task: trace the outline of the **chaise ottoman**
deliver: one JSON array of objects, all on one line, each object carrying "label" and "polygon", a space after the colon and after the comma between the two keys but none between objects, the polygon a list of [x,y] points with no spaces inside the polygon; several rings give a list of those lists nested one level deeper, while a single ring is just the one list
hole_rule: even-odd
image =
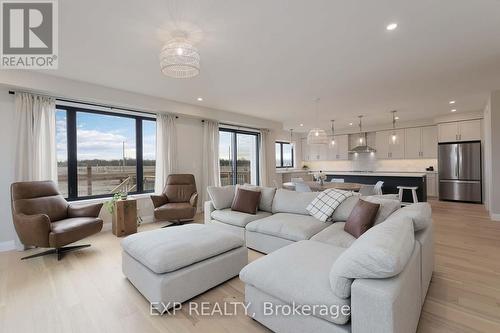
[{"label": "chaise ottoman", "polygon": [[238,275],[243,267],[248,263],[247,249],[242,239],[230,233],[214,226],[201,224],[188,224],[149,231],[131,235],[122,240],[122,270],[124,274],[146,299],[153,304],[161,304],[163,309],[188,300]]}]

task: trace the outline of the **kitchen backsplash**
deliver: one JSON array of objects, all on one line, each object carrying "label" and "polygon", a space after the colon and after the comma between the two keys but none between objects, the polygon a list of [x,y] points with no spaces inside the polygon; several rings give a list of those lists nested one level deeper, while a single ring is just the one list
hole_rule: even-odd
[{"label": "kitchen backsplash", "polygon": [[412,159],[390,160],[378,160],[376,157],[369,154],[361,154],[348,161],[313,161],[302,163],[308,165],[311,170],[340,171],[384,171],[407,172],[424,172],[429,166],[433,166],[435,171],[437,171],[437,159]]}]

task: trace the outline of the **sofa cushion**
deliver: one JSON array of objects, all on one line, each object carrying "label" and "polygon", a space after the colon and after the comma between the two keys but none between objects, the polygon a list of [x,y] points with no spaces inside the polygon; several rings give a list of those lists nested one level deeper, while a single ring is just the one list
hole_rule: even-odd
[{"label": "sofa cushion", "polygon": [[[345,249],[336,247],[326,244],[308,240],[310,241],[301,241],[284,247],[256,260],[245,267],[240,273],[240,280],[288,304],[305,305],[311,306],[316,305],[334,307],[350,306],[350,300],[337,297],[331,290],[328,276],[330,268]],[[341,313],[336,317],[326,314],[313,313],[318,317],[340,325],[347,323],[351,314],[345,315]]]},{"label": "sofa cushion", "polygon": [[161,274],[171,272],[185,267],[239,247],[244,246],[244,242],[241,238],[234,235],[215,226],[200,224],[187,224],[189,225],[178,226],[142,232],[128,236],[122,240],[122,248],[131,256],[157,274]]},{"label": "sofa cushion", "polygon": [[229,185],[227,186],[218,187],[214,186],[208,186],[207,191],[215,208],[220,209],[230,208],[232,204],[235,194],[235,185]]},{"label": "sofa cushion", "polygon": [[234,211],[255,215],[257,211],[259,204],[261,196],[261,191],[247,190],[240,187],[236,187],[236,192],[231,208]]},{"label": "sofa cushion", "polygon": [[317,219],[324,222],[330,218],[334,211],[343,201],[352,196],[354,192],[350,191],[346,191],[335,189],[328,189],[319,193],[317,196],[307,207],[308,212]]},{"label": "sofa cushion", "polygon": [[336,222],[321,231],[317,234],[311,237],[311,241],[312,240],[332,245],[339,247],[346,248],[350,247],[356,240],[356,238],[350,234],[344,231],[345,222]]},{"label": "sofa cushion", "polygon": [[295,241],[303,240],[311,238],[314,235],[330,225],[330,223],[325,223],[320,221],[309,215],[304,215],[285,213],[278,213],[268,217],[248,223],[246,229],[249,231],[257,232],[290,240]]},{"label": "sofa cushion", "polygon": [[385,221],[392,213],[401,208],[401,202],[398,200],[385,198],[380,196],[366,196],[360,198],[369,202],[380,205],[374,224],[376,225]]},{"label": "sofa cushion", "polygon": [[313,200],[318,194],[318,192],[299,192],[281,189],[277,189],[273,202],[272,209],[272,213],[288,213],[305,215],[309,215],[309,212],[307,211],[307,207]]},{"label": "sofa cushion", "polygon": [[228,224],[241,227],[245,227],[249,223],[253,221],[267,217],[271,215],[271,213],[259,211],[254,215],[235,211],[233,211],[229,208],[221,210],[216,210],[211,213],[211,217],[215,220]]},{"label": "sofa cushion", "polygon": [[353,279],[360,278],[386,278],[394,276],[398,274],[403,270],[413,251],[414,247],[414,234],[413,225],[410,219],[406,218],[390,218],[384,222],[371,228],[355,241],[335,262],[331,268],[330,275],[330,279],[332,290],[338,297],[345,298],[349,298],[351,293],[351,286]]},{"label": "sofa cushion", "polygon": [[352,211],[344,226],[344,230],[356,238],[358,238],[370,228],[374,225],[375,218],[381,205],[373,203],[360,199]]},{"label": "sofa cushion", "polygon": [[243,185],[237,185],[237,187],[239,187],[250,190],[259,191],[261,192],[261,196],[259,206],[259,210],[272,213],[272,206],[274,198],[276,192],[276,188],[272,187],[267,187],[257,186],[249,184],[245,184]]},{"label": "sofa cushion", "polygon": [[398,218],[407,217],[411,219],[413,223],[415,232],[427,228],[432,222],[432,209],[429,203],[425,202],[417,203],[406,206],[394,212],[389,218],[397,217]]},{"label": "sofa cushion", "polygon": [[343,222],[347,221],[348,218],[351,212],[357,203],[360,197],[361,197],[358,193],[358,195],[354,195],[346,199],[336,208],[331,217],[330,220],[335,222],[339,221]]}]

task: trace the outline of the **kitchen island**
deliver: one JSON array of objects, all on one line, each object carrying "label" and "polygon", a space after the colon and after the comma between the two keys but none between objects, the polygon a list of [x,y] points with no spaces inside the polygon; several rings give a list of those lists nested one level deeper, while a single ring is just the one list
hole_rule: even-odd
[{"label": "kitchen island", "polygon": [[[359,172],[327,171],[321,171],[327,175],[327,181],[331,181],[331,179],[342,179],[346,182],[373,185],[378,181],[383,181],[384,183],[382,188],[383,194],[397,194],[398,192],[397,186],[414,186],[418,187],[417,191],[417,195],[419,202],[423,202],[427,201],[427,176],[425,172],[367,172],[363,171]],[[405,191],[403,198],[403,202],[412,202],[412,198],[411,191]]]}]

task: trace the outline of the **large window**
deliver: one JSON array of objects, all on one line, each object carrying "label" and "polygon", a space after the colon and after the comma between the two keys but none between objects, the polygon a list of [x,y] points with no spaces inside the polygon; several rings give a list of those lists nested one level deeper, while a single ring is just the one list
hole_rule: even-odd
[{"label": "large window", "polygon": [[56,115],[57,130],[56,130],[59,188],[62,194],[70,200],[109,196],[118,192],[139,193],[154,191],[156,131],[156,124],[155,119],[141,116],[98,111],[78,107],[58,105]]},{"label": "large window", "polygon": [[279,168],[287,168],[294,167],[294,155],[293,146],[291,143],[285,142],[276,142],[275,144],[276,158],[276,167]]},{"label": "large window", "polygon": [[220,175],[222,185],[241,184],[249,183],[257,186],[259,182],[258,165],[258,153],[259,137],[258,133],[243,131],[228,129],[220,129],[219,136],[219,147]]}]

